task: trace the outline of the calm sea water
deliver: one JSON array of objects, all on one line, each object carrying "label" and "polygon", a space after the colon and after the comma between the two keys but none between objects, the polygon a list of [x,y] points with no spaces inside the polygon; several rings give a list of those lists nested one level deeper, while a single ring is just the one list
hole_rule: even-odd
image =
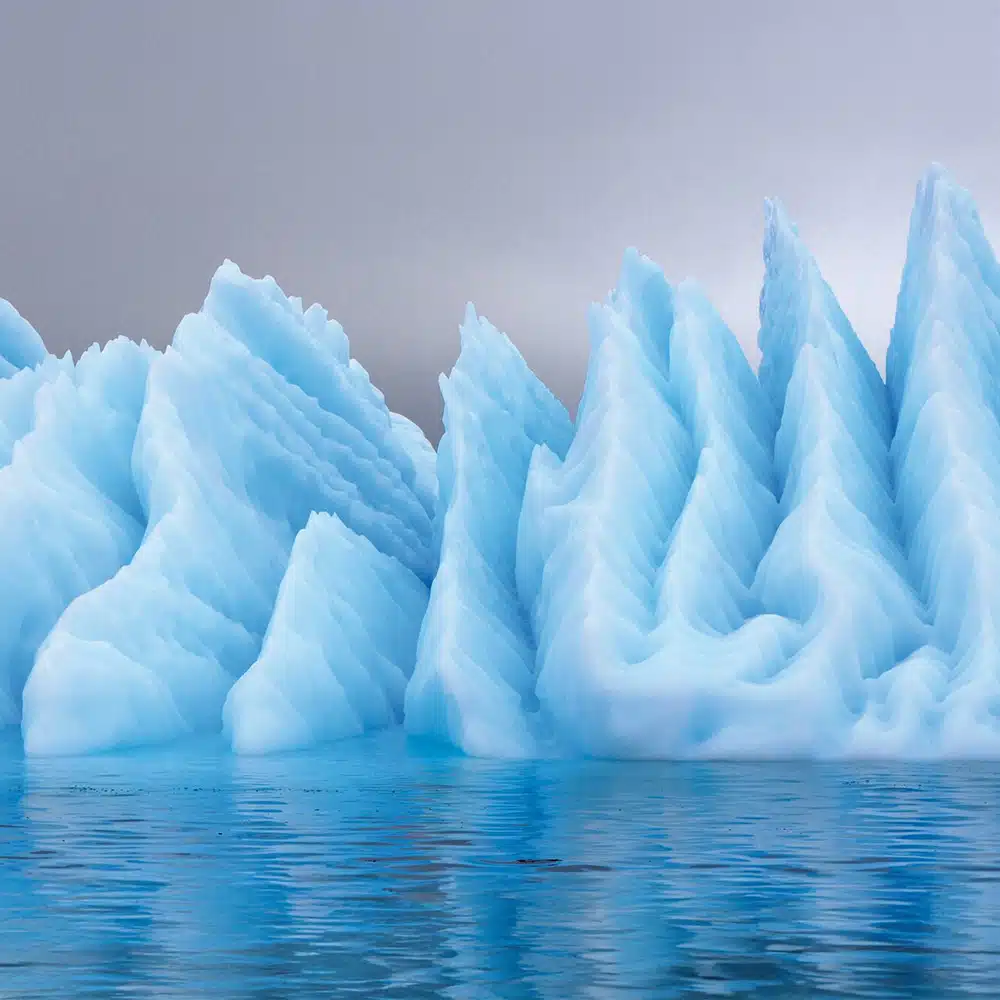
[{"label": "calm sea water", "polygon": [[1000,776],[993,766],[483,762],[416,751],[397,733],[310,753],[262,760],[237,759],[213,745],[83,760],[25,761],[12,739],[0,751],[0,997],[398,997],[402,998],[825,997],[1000,997]]}]

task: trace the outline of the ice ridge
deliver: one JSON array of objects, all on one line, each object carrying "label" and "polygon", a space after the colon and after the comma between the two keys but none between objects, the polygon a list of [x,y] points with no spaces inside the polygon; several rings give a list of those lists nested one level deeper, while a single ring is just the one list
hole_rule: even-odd
[{"label": "ice ridge", "polygon": [[781,524],[758,572],[755,588],[763,606],[796,625],[790,659],[766,686],[767,707],[755,725],[749,712],[738,740],[730,736],[725,749],[736,754],[754,746],[777,753],[813,756],[840,755],[850,750],[855,729],[881,676],[921,645],[927,636],[922,606],[909,581],[893,494],[893,477],[889,453],[894,421],[888,392],[876,368],[780,206],[768,204],[764,283],[760,309],[761,383],[781,418],[773,451]]},{"label": "ice ridge", "polygon": [[518,522],[531,455],[535,445],[543,444],[564,455],[573,431],[567,411],[534,376],[510,340],[468,306],[461,331],[461,353],[449,377],[441,377],[445,431],[438,450],[440,560],[418,646],[416,667],[406,693],[405,724],[411,734],[439,739],[472,754],[522,756],[535,752],[535,651],[528,618],[517,594],[515,571]]},{"label": "ice ridge", "polygon": [[151,366],[131,464],[147,529],[133,558],[102,586],[80,596],[66,610],[39,653],[24,691],[23,738],[28,753],[69,753],[153,743],[220,727],[223,703],[233,682],[257,659],[296,535],[314,511],[327,511],[429,584],[435,567],[430,517],[418,491],[412,444],[398,440],[388,408],[362,368],[349,357],[345,333],[318,305],[303,311],[301,301],[284,296],[273,279],[251,280],[229,261],[216,272],[202,311],[181,321],[170,347]]},{"label": "ice ridge", "polygon": [[315,512],[296,537],[259,657],[230,690],[223,711],[224,726],[234,749],[248,754],[302,748],[402,722],[403,694],[414,664],[417,638],[427,603],[427,585],[397,559],[382,553],[365,537],[352,531],[335,515]]},{"label": "ice ridge", "polygon": [[926,607],[931,629],[927,644],[885,677],[878,695],[869,707],[866,737],[876,750],[907,756],[997,756],[1000,752],[1000,594],[994,584],[1000,569],[1000,394],[1000,270],[971,197],[937,165],[920,182],[911,222],[906,259],[887,360],[887,380],[897,417],[892,456],[901,521],[913,579]]},{"label": "ice ridge", "polygon": [[95,344],[73,365],[71,359],[48,359],[35,369],[24,369],[0,383],[0,413],[9,407],[18,411],[22,430],[0,470],[0,592],[0,726],[20,722],[22,689],[40,646],[66,607],[77,597],[101,585],[134,555],[146,525],[131,475],[131,456],[152,349],[119,337],[101,350]]},{"label": "ice ridge", "polygon": [[693,283],[671,288],[655,265],[632,250],[625,257],[617,290],[591,314],[592,354],[574,439],[563,464],[539,450],[532,463],[519,538],[519,585],[532,611],[539,659],[537,696],[556,736],[569,752],[615,757],[682,755],[713,738],[740,697],[741,677],[765,671],[782,658],[781,623],[763,615],[752,590],[755,570],[777,524],[777,505],[771,489],[774,417],[737,341]]}]

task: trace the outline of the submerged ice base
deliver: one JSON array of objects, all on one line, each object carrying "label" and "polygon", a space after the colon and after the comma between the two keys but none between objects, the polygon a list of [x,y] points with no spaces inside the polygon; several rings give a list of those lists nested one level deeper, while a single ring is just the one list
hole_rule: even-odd
[{"label": "submerged ice base", "polygon": [[591,362],[575,422],[529,368],[512,343],[469,306],[455,368],[442,382],[445,434],[436,452],[413,422],[390,411],[325,311],[286,297],[271,279],[250,280],[228,261],[216,274],[201,312],[184,319],[165,353],[119,340],[78,359],[50,357],[30,324],[0,301],[0,725],[20,723],[28,754],[77,753],[160,742],[220,729],[241,754],[297,749],[401,723],[408,734],[478,756],[721,757],[1000,757],[1000,441],[1000,271],[970,196],[936,166],[919,183],[884,380],[781,206],[767,202],[757,373],[702,291],[691,281],[672,286],[652,262],[630,249],[614,293],[590,311]]}]

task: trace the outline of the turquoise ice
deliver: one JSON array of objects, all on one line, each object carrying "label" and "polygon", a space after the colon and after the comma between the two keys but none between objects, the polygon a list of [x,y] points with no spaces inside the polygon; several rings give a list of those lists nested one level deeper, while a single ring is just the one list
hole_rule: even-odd
[{"label": "turquoise ice", "polygon": [[729,724],[754,710],[753,682],[783,664],[789,624],[768,614],[754,591],[755,572],[778,523],[771,456],[776,420],[738,342],[693,283],[671,288],[658,268],[633,250],[625,258],[617,289],[591,313],[592,355],[574,439],[564,462],[540,448],[533,460],[520,524],[518,582],[533,619],[538,648],[538,697],[555,737],[568,752],[610,757],[686,755],[710,745]]},{"label": "turquoise ice", "polygon": [[996,586],[1000,566],[1000,270],[971,197],[935,165],[921,181],[911,221],[906,260],[887,360],[887,380],[897,421],[891,450],[902,532],[908,553],[911,577],[924,604],[931,629],[925,645],[883,677],[869,702],[859,736],[861,750],[909,756],[995,756],[1000,754],[1000,591]]}]

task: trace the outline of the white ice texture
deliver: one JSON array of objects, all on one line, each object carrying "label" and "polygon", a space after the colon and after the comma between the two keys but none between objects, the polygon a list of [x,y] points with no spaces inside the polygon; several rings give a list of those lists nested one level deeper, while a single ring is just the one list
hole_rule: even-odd
[{"label": "white ice texture", "polygon": [[0,305],[0,724],[20,722],[27,753],[76,753],[139,745],[221,730],[238,753],[288,751],[402,722],[411,738],[482,756],[721,757],[1000,757],[1000,270],[970,196],[935,165],[919,183],[884,380],[780,205],[767,202],[758,372],[696,284],[673,285],[639,252],[627,251],[616,290],[590,313],[591,357],[575,423],[503,335],[468,307],[456,367],[442,383],[445,434],[436,453],[415,424],[390,411],[323,310],[285,297],[271,279],[250,280],[229,262],[217,272],[201,312],[184,319],[165,353],[119,340],[74,361],[48,356],[36,332],[5,302]]}]

